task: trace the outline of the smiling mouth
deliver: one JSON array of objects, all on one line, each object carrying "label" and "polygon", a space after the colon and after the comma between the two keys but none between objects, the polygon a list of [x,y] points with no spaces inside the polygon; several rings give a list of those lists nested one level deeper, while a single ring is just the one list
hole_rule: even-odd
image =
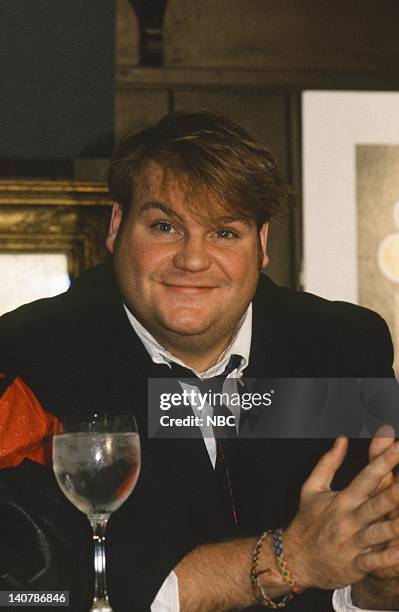
[{"label": "smiling mouth", "polygon": [[177,285],[166,283],[164,283],[167,288],[175,292],[180,293],[195,294],[200,293],[214,289],[215,289],[215,286],[199,286],[181,285]]}]

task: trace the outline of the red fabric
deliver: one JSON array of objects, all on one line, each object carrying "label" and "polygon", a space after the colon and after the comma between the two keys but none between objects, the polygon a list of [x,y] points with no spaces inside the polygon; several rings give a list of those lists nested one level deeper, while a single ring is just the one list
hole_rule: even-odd
[{"label": "red fabric", "polygon": [[51,446],[52,436],[57,430],[58,418],[43,409],[35,395],[20,378],[16,378],[0,398],[0,469],[8,467],[15,467],[26,458],[44,465],[51,465]]}]

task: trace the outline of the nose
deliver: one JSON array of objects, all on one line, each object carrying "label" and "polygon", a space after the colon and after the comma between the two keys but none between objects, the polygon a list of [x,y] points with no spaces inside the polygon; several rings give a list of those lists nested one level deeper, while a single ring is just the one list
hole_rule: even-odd
[{"label": "nose", "polygon": [[188,236],[179,242],[179,247],[174,257],[174,263],[175,267],[181,270],[192,272],[196,272],[206,270],[211,265],[211,259],[205,240],[200,236]]}]

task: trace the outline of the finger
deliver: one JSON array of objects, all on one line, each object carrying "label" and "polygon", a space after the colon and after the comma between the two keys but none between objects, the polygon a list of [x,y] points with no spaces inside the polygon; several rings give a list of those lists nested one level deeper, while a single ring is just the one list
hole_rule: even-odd
[{"label": "finger", "polygon": [[[392,444],[395,438],[395,430],[389,425],[384,425],[377,430],[377,431],[374,435],[369,448],[369,459],[371,460],[379,455]],[[390,473],[381,480],[372,494],[374,494],[392,485],[394,481],[394,477],[392,473]]]},{"label": "finger", "polygon": [[369,459],[371,460],[379,455],[388,448],[395,438],[395,430],[389,425],[383,425],[378,429],[374,435],[369,448]]},{"label": "finger", "polygon": [[[387,518],[391,519],[389,520],[393,520],[398,517],[399,517],[399,504],[398,507],[390,512],[389,513]],[[392,482],[395,483],[399,483],[399,479],[397,474],[393,474]]]},{"label": "finger", "polygon": [[387,545],[389,547],[395,547],[399,548],[399,536],[390,541]]},{"label": "finger", "polygon": [[378,570],[389,568],[398,564],[399,560],[399,548],[386,548],[381,551],[375,552],[369,552],[361,554],[357,557],[355,562],[358,569],[365,574]]},{"label": "finger", "polygon": [[374,495],[390,487],[395,481],[392,472],[391,472],[384,477],[383,477],[377,486],[372,492],[370,495]]},{"label": "finger", "polygon": [[394,442],[381,454],[372,460],[353,480],[348,487],[339,493],[340,500],[344,507],[351,508],[355,508],[365,501],[372,493],[376,488],[382,479],[390,473],[392,469],[399,461],[399,442]]},{"label": "finger", "polygon": [[346,454],[348,446],[348,441],[346,437],[340,437],[336,439],[333,447],[326,453],[322,456],[303,486],[302,491],[302,495],[306,496],[315,492],[330,490],[331,483],[337,470],[342,464]]},{"label": "finger", "polygon": [[399,564],[396,564],[391,566],[387,568],[382,569],[373,571],[372,575],[377,577],[378,578],[384,579],[395,578],[399,576]]},{"label": "finger", "polygon": [[369,525],[357,533],[355,537],[355,542],[359,547],[364,548],[381,544],[385,544],[399,537],[399,520],[393,521],[382,521]]},{"label": "finger", "polygon": [[388,517],[390,520],[393,520],[399,517],[399,510],[397,509],[396,509],[389,512]]},{"label": "finger", "polygon": [[363,527],[383,517],[392,511],[395,511],[399,504],[399,484],[395,484],[367,500],[352,512],[352,517],[355,524],[360,527]]}]

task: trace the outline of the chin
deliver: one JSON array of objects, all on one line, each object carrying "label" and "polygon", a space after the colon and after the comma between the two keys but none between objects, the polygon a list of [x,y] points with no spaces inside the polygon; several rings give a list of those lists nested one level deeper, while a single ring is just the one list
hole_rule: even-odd
[{"label": "chin", "polygon": [[206,331],[209,326],[209,322],[199,322],[198,318],[186,318],[178,319],[174,317],[170,319],[164,319],[162,322],[164,328],[170,332],[177,334],[181,336],[191,336],[198,335]]},{"label": "chin", "polygon": [[175,323],[164,327],[169,331],[180,336],[196,336],[203,333],[208,329],[205,327],[199,327],[198,324],[190,326],[186,325],[179,326]]}]

